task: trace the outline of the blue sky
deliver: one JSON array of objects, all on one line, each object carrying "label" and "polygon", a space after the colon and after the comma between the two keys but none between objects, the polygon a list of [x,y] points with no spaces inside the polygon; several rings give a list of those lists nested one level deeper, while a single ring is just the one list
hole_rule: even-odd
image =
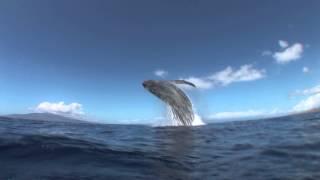
[{"label": "blue sky", "polygon": [[150,122],[153,118],[163,115],[164,107],[157,99],[143,89],[141,85],[142,81],[148,79],[174,79],[181,78],[191,80],[200,87],[196,90],[187,90],[201,116],[216,118],[233,116],[256,115],[290,112],[294,110],[306,110],[320,105],[320,98],[317,93],[319,86],[320,68],[320,22],[320,2],[316,0],[301,1],[295,0],[271,1],[191,1],[141,0],[135,1],[123,0],[93,1],[50,1],[46,0],[14,1],[0,1],[0,114],[25,113],[36,111],[46,111],[62,113],[74,113],[96,118],[106,122]]}]

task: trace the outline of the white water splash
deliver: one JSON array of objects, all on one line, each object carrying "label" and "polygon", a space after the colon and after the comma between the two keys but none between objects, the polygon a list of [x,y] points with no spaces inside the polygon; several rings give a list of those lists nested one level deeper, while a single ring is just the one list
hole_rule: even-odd
[{"label": "white water splash", "polygon": [[194,115],[194,121],[192,122],[192,126],[199,126],[206,125],[202,120],[201,116],[196,113]]},{"label": "white water splash", "polygon": [[[167,106],[167,114],[166,118],[159,118],[157,119],[162,121],[158,123],[154,126],[183,126],[183,125],[180,121],[175,119],[174,115],[170,106]],[[192,126],[199,126],[206,125],[202,120],[201,116],[199,115],[195,112],[194,115],[194,119],[192,123]]]}]

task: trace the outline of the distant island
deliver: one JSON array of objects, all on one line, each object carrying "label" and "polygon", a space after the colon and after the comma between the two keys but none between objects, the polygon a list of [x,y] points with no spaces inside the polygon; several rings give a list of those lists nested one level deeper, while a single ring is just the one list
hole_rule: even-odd
[{"label": "distant island", "polygon": [[88,121],[77,119],[78,118],[66,117],[61,115],[49,113],[30,113],[26,114],[13,114],[1,116],[0,117],[2,119],[11,120],[9,119],[22,120],[37,120],[42,121],[59,122],[86,122]]}]

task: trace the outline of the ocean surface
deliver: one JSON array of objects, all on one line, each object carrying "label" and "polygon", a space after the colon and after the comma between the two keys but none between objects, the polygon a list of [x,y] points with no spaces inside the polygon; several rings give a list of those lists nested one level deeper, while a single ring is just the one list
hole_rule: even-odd
[{"label": "ocean surface", "polygon": [[320,179],[320,119],[314,118],[309,119],[293,118],[276,118],[278,119],[221,123],[217,123],[194,127],[157,127],[134,125],[110,125],[96,124],[51,122],[27,120],[0,120],[0,180],[31,179],[115,179],[119,180],[140,179],[200,179],[228,179],[232,180],[241,179],[249,180],[266,179]]}]

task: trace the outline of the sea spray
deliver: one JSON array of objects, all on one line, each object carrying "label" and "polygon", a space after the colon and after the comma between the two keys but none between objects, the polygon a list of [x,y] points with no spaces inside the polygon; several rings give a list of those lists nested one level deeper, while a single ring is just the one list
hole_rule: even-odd
[{"label": "sea spray", "polygon": [[[165,124],[168,126],[183,126],[183,125],[179,120],[175,119],[175,117],[172,110],[171,106],[167,106],[167,121],[169,121]],[[201,116],[199,114],[198,115],[194,109],[194,118],[192,124],[192,126],[198,126],[205,125],[205,124],[202,120]]]},{"label": "sea spray", "polygon": [[[156,118],[155,119],[156,122],[152,125],[155,127],[175,126],[183,126],[183,124],[179,121],[177,120],[173,114],[171,107],[168,105],[167,104],[166,109],[165,116]],[[206,125],[203,121],[200,115],[196,112],[194,112],[194,119],[192,123],[192,126],[199,126]]]}]

